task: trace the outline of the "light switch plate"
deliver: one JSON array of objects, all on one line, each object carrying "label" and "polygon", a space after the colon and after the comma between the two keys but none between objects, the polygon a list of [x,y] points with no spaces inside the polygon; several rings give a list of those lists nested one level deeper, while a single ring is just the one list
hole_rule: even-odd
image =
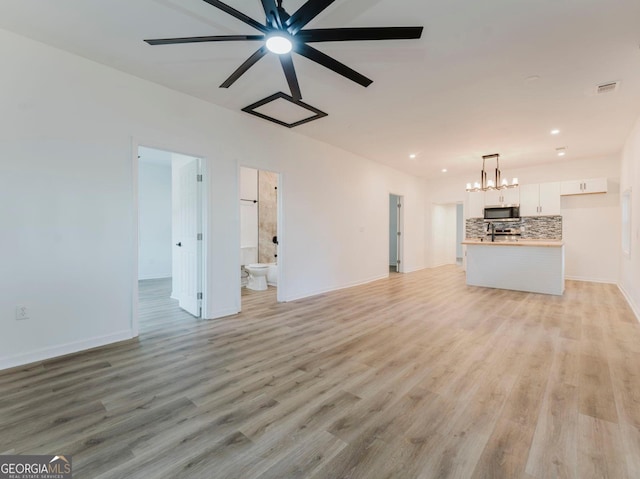
[{"label": "light switch plate", "polygon": [[16,308],[16,320],[23,320],[28,319],[28,310],[26,306],[22,305],[18,305]]}]

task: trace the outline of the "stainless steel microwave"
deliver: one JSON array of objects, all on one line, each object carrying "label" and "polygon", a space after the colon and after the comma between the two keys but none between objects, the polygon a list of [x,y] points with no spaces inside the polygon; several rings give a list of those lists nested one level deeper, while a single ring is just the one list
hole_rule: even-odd
[{"label": "stainless steel microwave", "polygon": [[487,221],[520,221],[520,210],[519,205],[509,205],[505,206],[500,206],[484,207],[484,220]]}]

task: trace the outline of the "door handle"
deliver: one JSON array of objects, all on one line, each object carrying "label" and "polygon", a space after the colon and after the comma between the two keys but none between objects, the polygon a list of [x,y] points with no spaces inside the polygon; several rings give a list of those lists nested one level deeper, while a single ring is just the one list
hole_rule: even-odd
[{"label": "door handle", "polygon": [[182,243],[180,242],[179,242],[175,244],[177,245],[175,246],[182,247]]}]

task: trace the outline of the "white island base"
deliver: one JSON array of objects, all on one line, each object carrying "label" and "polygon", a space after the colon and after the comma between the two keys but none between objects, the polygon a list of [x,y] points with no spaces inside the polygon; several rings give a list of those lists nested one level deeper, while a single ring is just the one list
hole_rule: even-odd
[{"label": "white island base", "polygon": [[496,242],[473,240],[466,240],[461,244],[466,245],[466,281],[468,285],[521,291],[557,295],[562,295],[564,291],[564,244],[560,241],[523,240],[519,241],[500,241]]}]

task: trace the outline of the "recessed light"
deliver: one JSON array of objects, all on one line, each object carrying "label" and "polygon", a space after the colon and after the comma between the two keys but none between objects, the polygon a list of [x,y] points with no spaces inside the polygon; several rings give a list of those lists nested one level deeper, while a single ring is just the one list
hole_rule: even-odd
[{"label": "recessed light", "polygon": [[411,159],[415,159],[417,155],[415,154],[410,154],[409,157]]},{"label": "recessed light", "polygon": [[527,86],[536,84],[542,78],[538,75],[531,75],[533,76],[526,77],[524,80],[524,84],[527,85]]},{"label": "recessed light", "polygon": [[559,129],[554,129],[550,131],[550,134],[553,135],[557,135],[561,132],[560,131]]},{"label": "recessed light", "polygon": [[447,169],[445,168],[441,170],[443,172],[441,173],[446,173],[447,171]]},{"label": "recessed light", "polygon": [[559,147],[561,148],[556,148],[557,154],[561,157],[566,155],[566,147]]}]

